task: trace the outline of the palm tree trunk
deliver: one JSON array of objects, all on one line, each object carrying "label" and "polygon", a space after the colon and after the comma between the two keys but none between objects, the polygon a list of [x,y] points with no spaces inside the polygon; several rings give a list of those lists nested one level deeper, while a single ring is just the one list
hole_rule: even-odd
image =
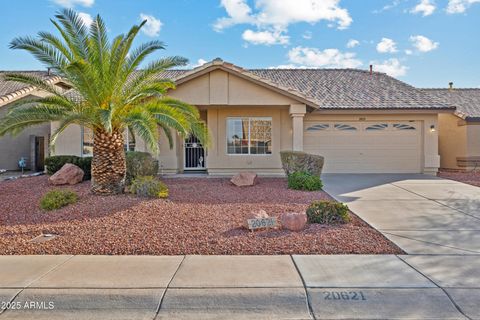
[{"label": "palm tree trunk", "polygon": [[126,165],[123,136],[121,132],[114,132],[110,133],[100,130],[96,130],[94,133],[94,141],[92,165],[91,174],[92,172],[92,184],[91,189],[94,194],[118,194],[123,192],[125,187]]}]

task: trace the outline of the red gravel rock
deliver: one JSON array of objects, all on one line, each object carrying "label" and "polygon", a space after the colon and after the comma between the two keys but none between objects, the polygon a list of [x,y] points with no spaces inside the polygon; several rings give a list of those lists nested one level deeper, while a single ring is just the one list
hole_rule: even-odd
[{"label": "red gravel rock", "polygon": [[[39,209],[40,197],[49,190],[57,188],[49,185],[46,176],[0,182],[0,254],[138,254],[143,255],[212,254],[363,254],[403,253],[402,251],[378,232],[354,215],[351,224],[328,226],[312,224],[299,233],[276,229],[256,232],[251,232],[242,228],[243,219],[250,212],[262,209],[272,216],[277,216],[283,212],[303,212],[312,200],[331,199],[326,193],[296,191],[287,189],[285,179],[259,179],[258,185],[241,189],[232,185],[228,179],[200,178],[164,179],[170,190],[170,200],[155,199],[151,200],[137,198],[131,195],[97,196],[90,194],[88,182],[61,188],[75,190],[79,195],[79,203],[51,212],[45,212]],[[51,241],[40,243],[28,242],[43,232],[60,235]]]},{"label": "red gravel rock", "polygon": [[460,172],[459,172],[440,171],[437,175],[442,178],[453,180],[480,187],[480,171]]}]

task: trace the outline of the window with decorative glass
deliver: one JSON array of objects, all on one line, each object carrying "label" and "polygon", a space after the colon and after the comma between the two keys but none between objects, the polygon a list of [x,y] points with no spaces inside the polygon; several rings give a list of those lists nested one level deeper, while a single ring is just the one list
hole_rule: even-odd
[{"label": "window with decorative glass", "polygon": [[272,154],[272,139],[271,135],[272,119],[267,117],[240,117],[238,118],[227,118],[227,154],[236,154],[259,155]]}]

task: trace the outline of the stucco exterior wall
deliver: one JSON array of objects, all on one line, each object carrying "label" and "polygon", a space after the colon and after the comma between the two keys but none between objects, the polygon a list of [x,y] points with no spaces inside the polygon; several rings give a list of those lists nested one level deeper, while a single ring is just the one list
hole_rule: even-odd
[{"label": "stucco exterior wall", "polygon": [[[288,111],[288,107],[262,107],[229,107],[209,108],[207,111],[208,118],[207,123],[212,136],[212,143],[207,153],[206,164],[208,169],[208,173],[214,175],[228,175],[243,171],[253,171],[259,174],[280,175],[284,174],[282,168],[280,157],[280,150],[292,150],[292,122]],[[228,117],[272,117],[272,153],[267,155],[251,155],[227,154],[227,140],[226,123]]]},{"label": "stucco exterior wall", "polygon": [[467,133],[466,145],[467,153],[468,157],[475,157],[479,158],[480,156],[480,123],[478,122],[469,122],[471,123],[467,123],[466,127]]},{"label": "stucco exterior wall", "polygon": [[[279,153],[282,150],[292,150],[292,120],[289,114],[289,106],[297,101],[254,83],[221,70],[216,70],[178,85],[177,89],[171,92],[171,96],[197,106],[202,110],[202,117],[207,123],[211,137],[211,144],[207,151],[206,164],[209,174],[216,175],[229,175],[242,171],[251,170],[256,171],[260,174],[283,175]],[[226,148],[226,121],[227,117],[272,117],[272,155],[227,155]],[[165,173],[182,172],[184,164],[183,140],[176,136],[174,149],[169,149],[166,141],[160,143],[160,151],[158,157],[160,164],[160,170]]]},{"label": "stucco exterior wall", "polygon": [[441,168],[450,169],[460,169],[457,164],[457,157],[467,157],[467,127],[463,120],[452,114],[439,114],[439,150],[441,158]]},{"label": "stucco exterior wall", "polygon": [[[56,141],[54,148],[51,153],[54,155],[69,155],[82,156],[82,147],[81,143],[82,139],[82,133],[80,125],[70,125],[59,135]],[[52,133],[56,131],[59,125],[57,122],[52,122],[51,127]]]},{"label": "stucco exterior wall", "polygon": [[[44,151],[46,156],[48,156],[49,148],[48,146],[49,142],[50,124],[33,126],[24,130],[20,134],[13,136],[8,134],[0,138],[0,169],[14,170],[18,170],[18,162],[22,156],[23,157],[27,158],[27,162],[29,169],[32,159],[32,147],[31,136],[38,136],[44,138],[45,147]],[[0,105],[0,118],[4,116],[10,109],[11,103],[3,105]],[[35,91],[29,96],[45,96],[41,92]],[[22,99],[28,98],[27,96]]]},{"label": "stucco exterior wall", "polygon": [[224,105],[247,106],[257,106],[262,105],[271,106],[288,105],[298,103],[296,100],[285,96],[247,80],[220,70],[216,70],[180,84],[177,88],[169,93],[173,97],[198,106]]}]

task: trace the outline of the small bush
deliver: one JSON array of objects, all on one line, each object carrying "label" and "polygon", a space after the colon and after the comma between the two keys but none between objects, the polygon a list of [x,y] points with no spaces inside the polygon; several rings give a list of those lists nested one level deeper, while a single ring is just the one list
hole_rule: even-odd
[{"label": "small bush", "polygon": [[296,151],[281,151],[280,154],[283,168],[287,176],[293,173],[298,172],[306,172],[313,175],[319,176],[321,175],[324,163],[324,157],[317,155],[309,154],[304,152]]},{"label": "small bush", "polygon": [[288,188],[298,190],[304,190],[311,191],[322,190],[323,184],[319,176],[313,175],[309,173],[305,172],[294,172],[288,176]]},{"label": "small bush", "polygon": [[167,198],[169,194],[168,187],[164,183],[152,176],[138,176],[132,180],[129,190],[130,192],[142,197],[163,198]]},{"label": "small bush", "polygon": [[146,152],[128,151],[130,152],[126,152],[126,163],[127,169],[126,180],[127,184],[131,183],[134,178],[141,176],[154,176],[158,174],[159,165],[157,160],[150,154]]},{"label": "small bush", "polygon": [[51,190],[45,194],[42,198],[40,202],[40,207],[44,210],[48,211],[58,209],[77,202],[78,200],[78,196],[75,192],[68,190]]},{"label": "small bush", "polygon": [[76,163],[73,163],[76,165],[81,168],[84,172],[84,176],[83,180],[85,181],[87,180],[91,180],[91,171],[92,157],[78,157]]},{"label": "small bush", "polygon": [[309,223],[329,224],[340,223],[346,223],[350,221],[350,218],[348,206],[342,203],[331,201],[324,200],[322,201],[316,201],[312,202],[306,211]]},{"label": "small bush", "polygon": [[84,175],[83,180],[91,180],[91,167],[92,157],[81,157],[70,155],[62,155],[60,156],[53,156],[45,158],[45,164],[47,167],[47,172],[50,176],[55,173],[62,168],[64,164],[69,163],[73,164],[79,167],[84,171]]}]

